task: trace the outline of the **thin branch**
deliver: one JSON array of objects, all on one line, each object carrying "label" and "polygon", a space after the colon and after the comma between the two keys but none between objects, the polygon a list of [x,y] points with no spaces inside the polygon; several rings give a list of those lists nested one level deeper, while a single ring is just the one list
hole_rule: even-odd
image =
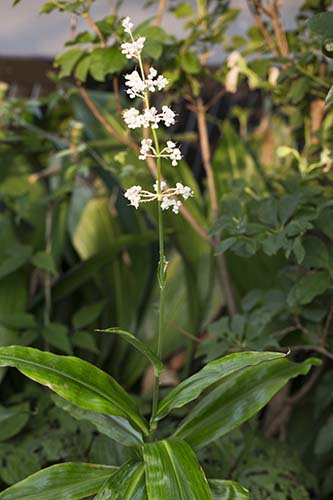
[{"label": "thin branch", "polygon": [[291,349],[292,352],[303,351],[312,351],[317,352],[330,359],[333,360],[333,354],[323,347],[315,345],[309,345],[305,344],[307,345],[300,345],[292,346]]},{"label": "thin branch", "polygon": [[287,404],[292,406],[296,404],[308,394],[312,389],[318,380],[322,372],[323,368],[322,366],[321,366],[316,369],[313,369],[313,372],[306,382],[298,392],[294,395],[289,397],[287,401]]},{"label": "thin branch", "polygon": [[258,28],[262,34],[264,38],[272,53],[277,56],[279,55],[279,52],[275,43],[264,23],[261,16],[261,15],[256,14],[258,15],[254,15],[254,18]]},{"label": "thin branch", "polygon": [[167,6],[167,1],[169,0],[160,0],[158,9],[155,21],[156,26],[160,26]]},{"label": "thin branch", "polygon": [[210,197],[212,213],[214,222],[217,218],[219,213],[218,206],[217,197],[213,172],[211,161],[211,154],[209,140],[206,117],[206,109],[200,96],[197,100],[196,115],[197,113],[198,128],[201,151],[202,155],[203,165],[206,173],[208,189]]},{"label": "thin branch", "polygon": [[105,48],[107,47],[107,43],[104,37],[98,26],[95,22],[91,17],[89,13],[88,12],[82,14],[83,16],[87,21],[94,32],[95,32],[99,39],[102,47]]}]

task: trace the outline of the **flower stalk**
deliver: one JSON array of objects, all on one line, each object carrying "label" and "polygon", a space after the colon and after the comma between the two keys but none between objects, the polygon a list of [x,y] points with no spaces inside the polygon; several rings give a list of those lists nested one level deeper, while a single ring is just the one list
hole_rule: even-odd
[{"label": "flower stalk", "polygon": [[[153,187],[155,191],[148,191],[137,185],[133,186],[126,191],[124,195],[135,208],[139,208],[139,204],[157,200],[159,247],[159,260],[157,274],[159,286],[159,305],[158,332],[156,353],[158,357],[162,358],[162,345],[164,333],[165,299],[165,292],[168,263],[165,254],[163,211],[170,208],[174,214],[178,214],[182,203],[179,199],[180,196],[185,200],[194,195],[191,188],[178,182],[175,187],[169,187],[162,177],[162,158],[170,160],[174,168],[182,157],[180,150],[173,141],[167,141],[166,146],[162,148],[156,131],[162,123],[167,128],[175,123],[175,114],[171,108],[163,105],[160,113],[155,107],[150,105],[150,93],[160,91],[168,84],[168,80],[162,75],[158,75],[156,68],[150,67],[146,74],[141,55],[145,41],[144,37],[134,38],[132,31],[133,24],[127,16],[122,23],[124,30],[130,37],[130,42],[126,42],[121,45],[122,53],[129,59],[136,59],[139,69],[125,76],[125,85],[128,87],[126,91],[131,99],[140,98],[143,102],[143,112],[133,107],[124,111],[123,116],[125,122],[130,129],[142,128],[150,130],[151,138],[142,138],[139,159],[144,160],[155,157],[157,166],[157,180]],[[155,373],[152,401],[152,409],[150,421],[150,439],[153,441],[157,427],[156,416],[158,406],[160,374]]]}]

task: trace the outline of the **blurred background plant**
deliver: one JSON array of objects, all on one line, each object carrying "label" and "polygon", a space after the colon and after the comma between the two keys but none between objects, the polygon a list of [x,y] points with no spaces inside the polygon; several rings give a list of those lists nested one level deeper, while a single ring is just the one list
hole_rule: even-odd
[{"label": "blurred background plant", "polygon": [[[178,111],[178,125],[171,131],[186,156],[176,174],[196,192],[178,217],[166,215],[170,261],[166,304],[167,330],[163,350],[169,366],[163,383],[170,387],[204,361],[238,350],[291,349],[292,358],[303,361],[311,352],[324,358],[323,366],[302,382],[291,383],[276,396],[259,417],[201,454],[206,470],[222,470],[224,475],[249,488],[253,499],[329,499],[333,494],[333,400],[330,388],[333,353],[332,330],[333,305],[332,298],[332,111],[323,104],[332,83],[330,62],[320,53],[321,39],[307,28],[305,19],[330,7],[329,0],[307,0],[301,6],[294,26],[286,31],[281,18],[282,3],[275,0],[247,0],[254,21],[244,36],[230,34],[228,30],[237,20],[237,12],[228,1],[198,0],[196,6],[186,2],[155,2],[157,15],[136,29],[147,41],[144,54],[173,84],[168,97]],[[148,206],[144,213],[129,208],[122,192],[132,184],[151,185],[156,165],[137,160],[139,137],[126,131],[121,114],[126,104],[122,74],[128,60],[117,51],[121,36],[118,1],[111,15],[97,21],[91,17],[92,0],[47,2],[41,10],[44,15],[58,9],[71,24],[71,36],[65,52],[57,56],[52,77],[57,90],[42,100],[9,99],[6,84],[0,86],[0,223],[2,236],[0,274],[0,345],[31,345],[56,352],[79,355],[108,371],[138,396],[143,409],[152,392],[153,374],[140,358],[118,338],[93,331],[114,325],[130,330],[151,346],[155,346],[158,291],[155,286],[157,243],[155,237],[156,214]],[[0,419],[0,477],[3,485],[11,484],[47,464],[65,460],[87,459],[117,464],[125,451],[94,431],[88,422],[72,420],[53,400],[17,373],[2,371]],[[184,36],[178,38],[167,33],[160,25],[167,8],[184,23]],[[223,51],[226,56],[223,64],[210,63],[211,54]],[[83,31],[76,30],[78,17],[87,24]]]}]

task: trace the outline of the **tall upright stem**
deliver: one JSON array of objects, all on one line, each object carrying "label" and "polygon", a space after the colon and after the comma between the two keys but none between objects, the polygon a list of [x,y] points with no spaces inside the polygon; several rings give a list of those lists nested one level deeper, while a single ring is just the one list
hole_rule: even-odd
[{"label": "tall upright stem", "polygon": [[[161,184],[162,180],[160,148],[158,137],[155,129],[151,128],[157,160],[157,180],[158,212],[159,255],[159,259],[157,275],[158,279],[160,292],[159,299],[158,339],[157,340],[157,356],[161,359],[162,351],[162,344],[164,325],[165,286],[166,281],[167,263],[165,256],[164,241],[164,231],[163,218],[160,197],[162,191]],[[157,426],[155,419],[158,405],[159,393],[159,385],[160,377],[159,373],[155,373],[153,390],[152,411],[150,421],[150,438],[153,439]],[[149,95],[147,90],[144,91],[144,101],[146,109],[150,109]],[[145,73],[141,57],[138,60],[142,79],[145,80]]]}]

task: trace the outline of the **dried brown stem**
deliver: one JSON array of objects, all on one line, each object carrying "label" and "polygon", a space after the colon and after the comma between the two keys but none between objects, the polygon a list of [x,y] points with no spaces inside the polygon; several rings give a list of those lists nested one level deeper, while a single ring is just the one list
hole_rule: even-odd
[{"label": "dried brown stem", "polygon": [[312,351],[317,352],[328,358],[333,360],[333,354],[328,351],[323,347],[315,345],[309,345],[305,344],[307,345],[300,345],[292,346],[291,348],[292,352],[303,351]]},{"label": "dried brown stem", "polygon": [[160,0],[158,9],[155,21],[156,26],[160,26],[167,6],[167,1],[169,0]]},{"label": "dried brown stem", "polygon": [[275,43],[269,32],[266,27],[262,19],[261,15],[255,15],[254,18],[257,25],[264,38],[272,53],[277,56],[279,55],[279,52]]},{"label": "dried brown stem", "polygon": [[[211,153],[206,116],[206,108],[201,97],[198,97],[196,104],[196,111],[198,123],[198,130],[203,164],[206,174],[209,193],[210,197],[213,220],[217,220],[219,213],[217,197],[213,172],[211,161]],[[225,258],[226,256],[222,255],[217,258],[219,272],[227,306],[230,316],[234,316],[236,313],[236,304],[233,296],[230,279]],[[220,240],[219,238],[214,240],[214,246],[217,246]]]},{"label": "dried brown stem", "polygon": [[107,47],[107,44],[105,39],[97,24],[95,22],[91,17],[89,13],[87,12],[88,13],[84,13],[83,16],[87,21],[90,26],[94,32],[95,32],[99,39],[102,47],[105,48]]}]

